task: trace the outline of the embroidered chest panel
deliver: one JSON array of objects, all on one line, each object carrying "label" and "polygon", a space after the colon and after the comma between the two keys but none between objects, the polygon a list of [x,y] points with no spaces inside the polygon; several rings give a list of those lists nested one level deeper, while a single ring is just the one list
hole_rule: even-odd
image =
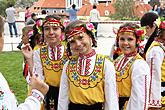
[{"label": "embroidered chest panel", "polygon": [[103,80],[104,76],[103,70],[104,66],[104,63],[105,57],[101,55],[96,55],[96,59],[93,71],[92,72],[88,74],[82,75],[78,72],[81,72],[77,70],[79,70],[78,68],[79,66],[77,58],[72,58],[69,63],[67,69],[67,74],[69,78],[70,82],[71,83],[72,83],[77,87],[81,87],[83,89],[93,88],[97,86],[97,84],[101,82]]},{"label": "embroidered chest panel", "polygon": [[60,59],[56,60],[52,60],[49,58],[48,51],[48,46],[43,46],[40,50],[40,55],[43,67],[44,67],[48,70],[52,70],[56,72],[58,72],[62,70],[63,69],[63,65],[67,62],[68,59],[66,51],[63,52],[65,53],[58,52],[61,54],[57,56],[62,56],[60,55],[64,56]]},{"label": "embroidered chest panel", "polygon": [[127,79],[130,75],[131,67],[133,63],[137,58],[139,55],[137,55],[131,58],[130,60],[126,61],[125,65],[123,65],[119,70],[118,68],[121,64],[118,62],[122,60],[121,59],[124,57],[122,54],[120,57],[119,55],[119,59],[118,57],[114,62],[115,68],[116,68],[117,78],[118,83],[119,82],[123,79]]}]

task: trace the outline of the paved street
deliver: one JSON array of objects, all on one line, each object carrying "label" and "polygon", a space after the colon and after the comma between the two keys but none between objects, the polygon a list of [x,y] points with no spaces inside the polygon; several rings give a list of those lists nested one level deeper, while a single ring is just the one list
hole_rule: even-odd
[{"label": "paved street", "polygon": [[[111,50],[111,46],[112,46],[115,40],[114,36],[115,36],[113,32],[112,31],[113,26],[112,26],[105,24],[103,25],[99,25],[98,30],[98,36],[99,36],[97,40],[98,44],[98,48],[97,46],[96,50],[99,54],[100,53],[104,54],[109,55]],[[24,27],[24,23],[22,22],[17,22],[17,26],[18,32],[20,36],[16,38],[14,35],[12,39],[9,34],[8,24],[6,22],[5,25],[4,40],[4,44],[5,42],[4,46],[3,51],[13,51],[11,50],[17,51],[18,49],[16,48],[19,42],[21,41],[22,29]]]}]

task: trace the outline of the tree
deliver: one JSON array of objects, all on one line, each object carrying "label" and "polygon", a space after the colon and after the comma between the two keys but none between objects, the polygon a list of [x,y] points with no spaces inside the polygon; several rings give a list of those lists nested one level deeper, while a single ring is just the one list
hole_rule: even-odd
[{"label": "tree", "polygon": [[160,5],[160,1],[158,0],[150,0],[149,4],[152,6],[157,5],[159,6]]},{"label": "tree", "polygon": [[39,0],[17,0],[16,5],[16,7],[19,7],[24,8],[28,6],[29,6],[29,7],[33,5],[34,1],[35,2]]},{"label": "tree", "polygon": [[8,6],[9,4],[13,4],[14,5],[16,0],[0,0],[0,15],[5,16],[5,10]]},{"label": "tree", "polygon": [[115,9],[115,14],[111,15],[110,17],[113,19],[127,19],[134,18],[134,10],[133,12],[134,1],[132,0],[116,0],[116,1],[113,5]]}]

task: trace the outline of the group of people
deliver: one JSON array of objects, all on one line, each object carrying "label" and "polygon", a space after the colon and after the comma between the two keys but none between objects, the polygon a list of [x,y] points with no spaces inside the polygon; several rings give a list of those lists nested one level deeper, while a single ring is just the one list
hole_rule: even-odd
[{"label": "group of people", "polygon": [[[24,103],[17,107],[18,109],[53,110],[161,110],[165,105],[165,88],[165,75],[162,73],[165,73],[165,21],[163,21],[159,24],[156,23],[158,15],[152,12],[148,12],[140,19],[141,26],[145,26],[146,34],[148,36],[144,48],[140,46],[144,32],[140,27],[140,26],[134,23],[126,23],[120,26],[117,32],[115,45],[121,51],[113,60],[106,55],[98,54],[92,46],[93,46],[96,40],[95,35],[95,29],[93,24],[84,22],[77,20],[70,22],[65,28],[64,26],[61,17],[54,15],[49,15],[44,18],[38,18],[34,26],[26,29],[27,33],[22,38],[24,46],[21,49],[24,56],[24,75],[29,85],[29,96]],[[0,107],[5,107],[10,110],[10,104],[5,103],[7,99],[4,99],[3,103],[0,99]],[[0,89],[2,89],[2,97],[11,97],[8,92],[3,90],[3,84],[1,83]],[[95,6],[94,9],[91,13],[97,13]],[[8,99],[10,101],[14,100],[12,104],[16,101],[14,99]],[[9,87],[6,88],[9,92]],[[16,105],[14,110],[17,110]],[[43,95],[45,95],[43,102]]]}]

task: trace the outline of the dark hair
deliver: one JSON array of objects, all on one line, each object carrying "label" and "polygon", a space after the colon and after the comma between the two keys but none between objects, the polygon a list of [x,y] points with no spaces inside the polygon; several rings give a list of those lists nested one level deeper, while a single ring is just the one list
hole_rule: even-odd
[{"label": "dark hair", "polygon": [[72,8],[75,9],[76,7],[75,3],[74,5],[73,3]]},{"label": "dark hair", "polygon": [[[154,20],[155,22],[157,18],[158,20],[158,15],[157,14],[152,12],[147,12],[149,13],[144,14],[141,19],[140,22],[142,27],[143,26],[147,26],[147,25],[151,28],[152,28],[154,24]],[[149,35],[149,38],[146,44],[144,49],[144,53],[141,53],[141,54],[145,59],[145,55],[148,49],[154,40],[158,35],[158,28],[157,25],[154,31],[150,37]]]},{"label": "dark hair", "polygon": [[[66,34],[72,30],[72,29],[76,27],[80,27],[83,26],[86,30],[86,34],[87,34],[91,37],[93,45],[95,45],[96,39],[95,41],[94,34],[93,32],[88,30],[85,26],[86,23],[82,21],[78,20],[76,20],[72,22],[68,25],[67,24],[67,28],[66,26],[64,33],[65,32],[65,40],[67,43],[67,38],[68,36]],[[67,51],[69,52],[69,56],[72,55],[70,48],[70,44],[68,42],[67,44]]]},{"label": "dark hair", "polygon": [[93,5],[93,9],[96,9],[98,7],[95,5]]},{"label": "dark hair", "polygon": [[154,31],[150,37],[149,38],[146,44],[144,49],[144,53],[143,54],[145,55],[148,49],[152,43],[155,39],[157,36],[158,38],[158,28],[157,25]]},{"label": "dark hair", "polygon": [[33,13],[31,14],[31,18],[35,17],[36,15],[37,14]]},{"label": "dark hair", "polygon": [[147,26],[147,25],[152,28],[153,26],[154,20],[155,22],[158,17],[158,15],[157,14],[152,12],[147,12],[149,13],[145,13],[142,17],[140,21],[141,26]]},{"label": "dark hair", "polygon": [[43,10],[42,9],[41,14],[47,14],[46,11],[47,10]]},{"label": "dark hair", "polygon": [[14,4],[10,3],[9,2],[8,7],[13,7],[13,5]]},{"label": "dark hair", "polygon": [[30,8],[28,7],[26,7],[26,10]]}]

